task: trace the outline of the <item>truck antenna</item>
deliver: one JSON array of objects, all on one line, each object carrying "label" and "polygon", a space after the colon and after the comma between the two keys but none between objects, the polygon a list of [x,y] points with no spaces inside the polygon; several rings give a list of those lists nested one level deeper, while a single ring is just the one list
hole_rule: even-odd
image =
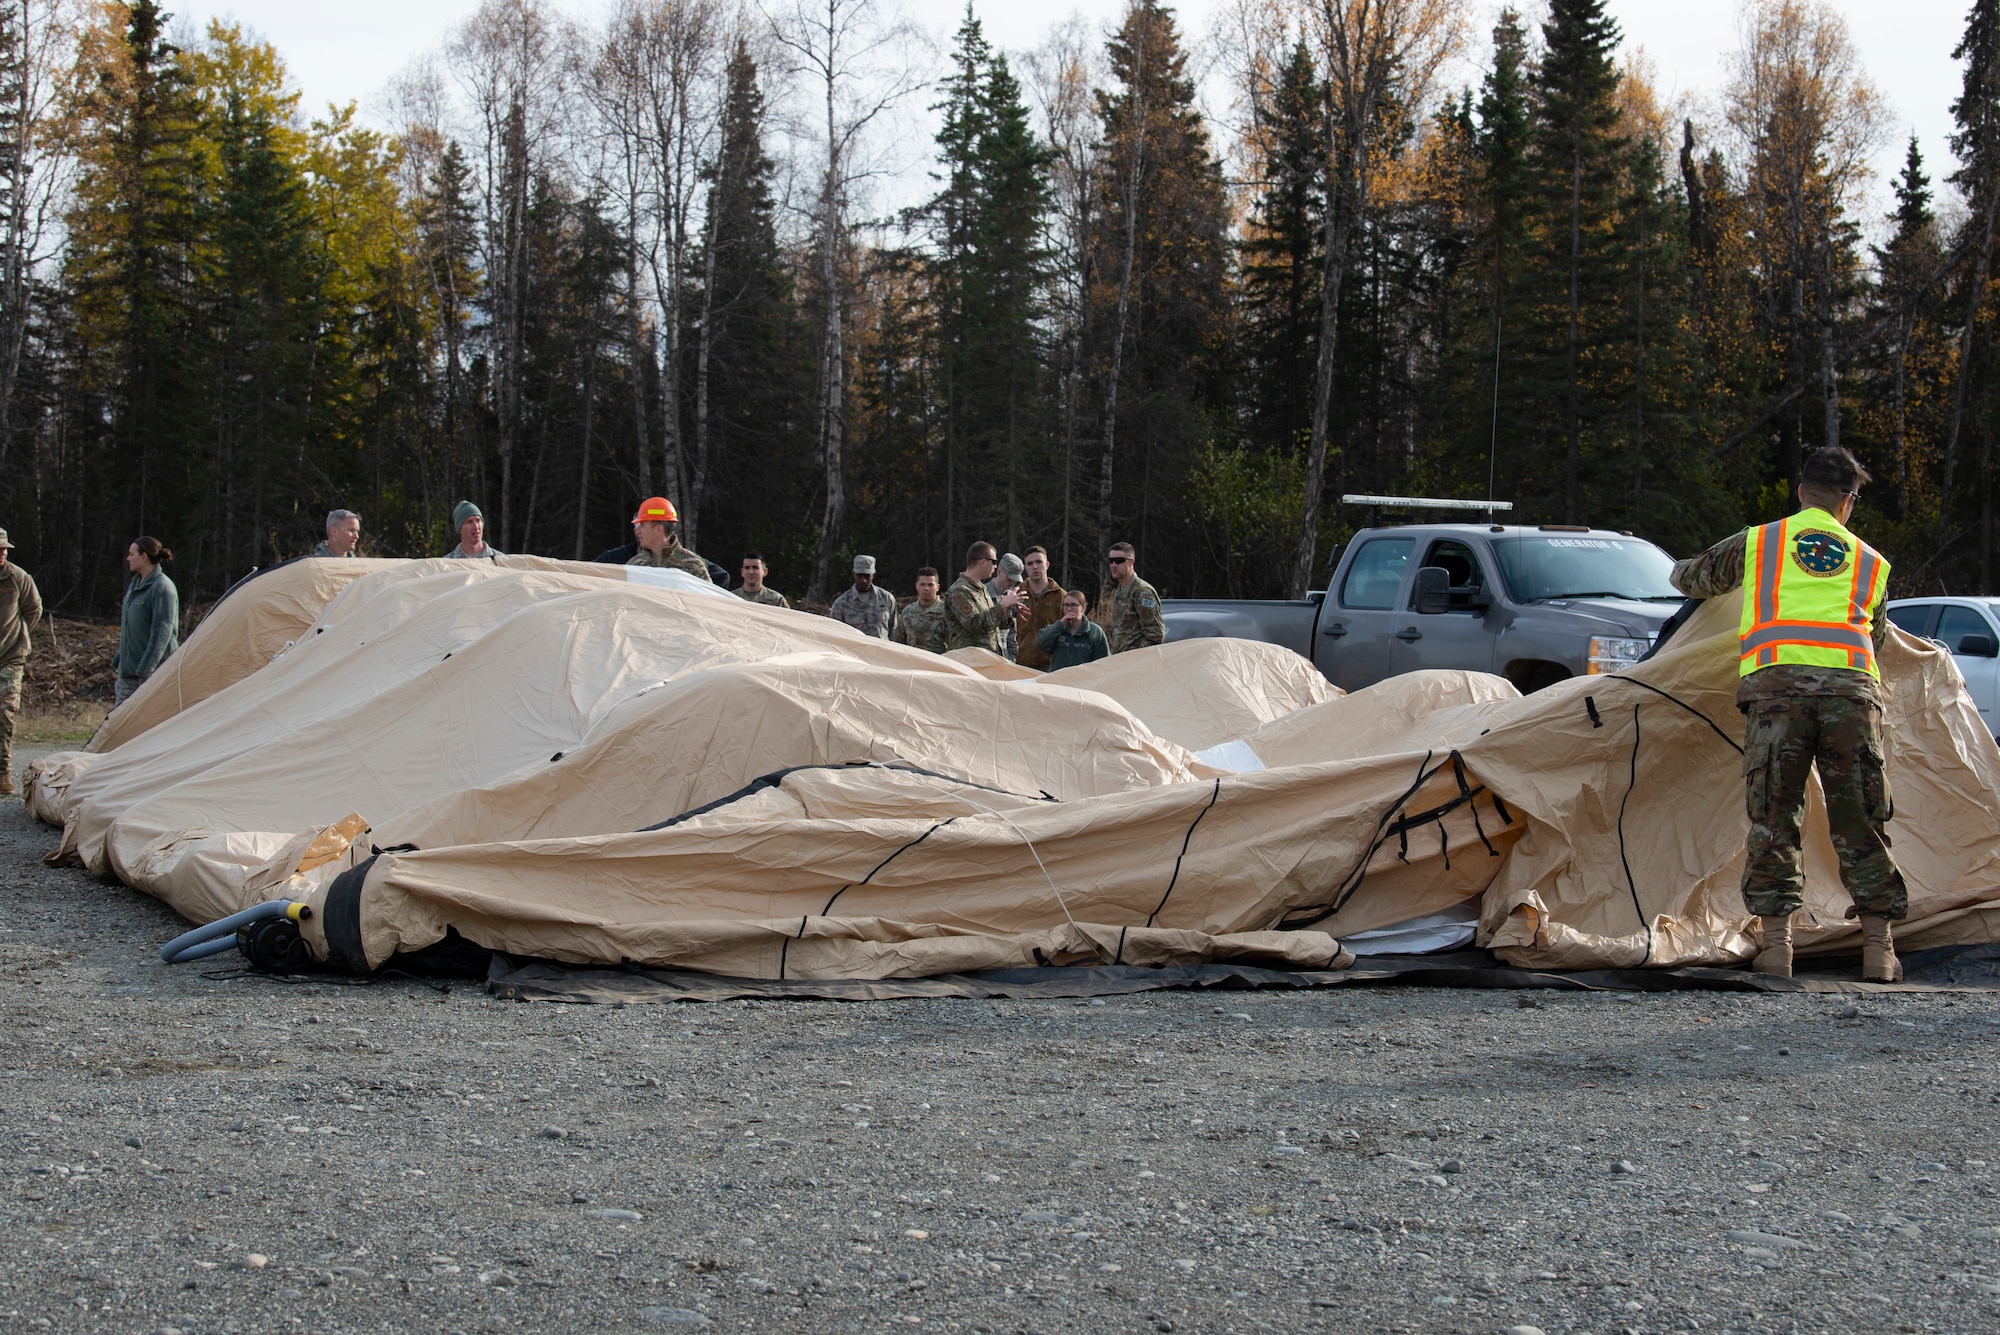
[{"label": "truck antenna", "polygon": [[1495,328],[1495,354],[1491,421],[1489,441],[1489,473],[1486,497],[1490,502],[1494,491],[1497,453],[1497,434],[1503,321],[1500,313],[1496,309]]}]

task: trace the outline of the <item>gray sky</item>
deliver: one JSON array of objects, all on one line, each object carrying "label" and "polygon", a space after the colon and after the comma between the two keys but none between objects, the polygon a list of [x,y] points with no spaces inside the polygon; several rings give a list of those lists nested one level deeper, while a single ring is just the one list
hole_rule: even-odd
[{"label": "gray sky", "polygon": [[[211,17],[232,17],[274,42],[305,93],[306,109],[316,113],[328,102],[359,101],[366,112],[385,82],[416,57],[436,48],[455,25],[476,8],[476,0],[343,0],[338,6],[274,0],[167,0],[178,16],[204,26]],[[1950,129],[1949,106],[1959,87],[1959,72],[1950,57],[1971,0],[1835,0],[1894,121],[1878,159],[1877,199],[1886,198],[1886,178],[1900,165],[1903,142],[1916,131],[1935,182],[1952,170],[1945,138]],[[1610,0],[1609,8],[1625,30],[1628,46],[1641,47],[1652,60],[1663,97],[1710,98],[1723,80],[1725,56],[1736,46],[1736,0]],[[1050,24],[1078,11],[1101,28],[1122,8],[1122,0],[981,0],[978,7],[991,41],[1008,50],[1036,45]],[[910,0],[908,11],[944,43],[956,26],[964,0]],[[1178,7],[1184,30],[1198,36],[1221,6],[1217,0],[1184,0]],[[1475,23],[1483,38],[1500,6],[1483,4]],[[568,0],[569,12],[585,16],[601,8],[590,0]]]}]

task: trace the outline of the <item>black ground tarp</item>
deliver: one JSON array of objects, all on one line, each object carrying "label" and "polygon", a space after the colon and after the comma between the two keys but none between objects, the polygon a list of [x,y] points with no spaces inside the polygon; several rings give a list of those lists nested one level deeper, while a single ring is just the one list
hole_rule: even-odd
[{"label": "black ground tarp", "polygon": [[877,1000],[934,997],[983,998],[1088,998],[1167,989],[1289,989],[1380,985],[1590,991],[1710,991],[1839,993],[2000,991],[2000,944],[1944,947],[1903,955],[1907,980],[1893,985],[1859,983],[1859,956],[1803,960],[1791,980],[1735,968],[1632,969],[1558,972],[1510,967],[1481,949],[1431,955],[1362,957],[1353,968],[1337,971],[1291,971],[1227,964],[1164,967],[1096,966],[1026,968],[889,980],[754,980],[675,970],[578,968],[493,955],[487,973],[488,992],[503,998],[617,1005],[677,1001],[721,1001],[747,998]]}]

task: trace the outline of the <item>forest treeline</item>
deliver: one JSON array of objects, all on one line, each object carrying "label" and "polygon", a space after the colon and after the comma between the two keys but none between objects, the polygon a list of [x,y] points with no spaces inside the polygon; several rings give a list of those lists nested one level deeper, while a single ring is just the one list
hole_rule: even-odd
[{"label": "forest treeline", "polygon": [[[623,539],[636,500],[663,492],[680,507],[684,541],[723,565],[760,549],[779,588],[822,601],[843,584],[850,555],[872,552],[896,591],[925,563],[954,571],[969,541],[1046,546],[1062,581],[1095,589],[1110,541],[1136,542],[1145,575],[1171,595],[1279,596],[1321,582],[1325,552],[1363,516],[1338,506],[1343,491],[1503,498],[1521,520],[1630,528],[1681,555],[1784,509],[1803,454],[1839,442],[1873,470],[1856,522],[1895,562],[1897,591],[1994,591],[1995,223],[2000,201],[2000,0],[1971,0],[1959,46],[1951,162],[1925,163],[1911,139],[1881,218],[1868,168],[1891,123],[1837,12],[1821,0],[1746,0],[1726,82],[1705,116],[1665,108],[1599,0],[1551,0],[1538,24],[1509,9],[1476,33],[1468,0],[1240,0],[1201,50],[1232,91],[1226,119],[1203,112],[1190,39],[1165,5],[1134,0],[1106,32],[1071,23],[1015,56],[992,48],[970,6],[942,58],[871,0],[793,0],[779,12],[717,0],[625,0],[582,20],[535,0],[490,0],[393,92],[387,133],[345,109],[305,115],[278,52],[224,23],[180,38],[156,0],[0,0],[0,521],[54,603],[103,609],[120,589],[124,543],[143,530],[169,541],[192,597],[211,596],[251,567],[308,551],[329,507],[362,511],[371,554],[441,553],[453,503],[477,500],[498,548],[584,558]],[[912,112],[929,109],[935,142],[908,143]]]}]

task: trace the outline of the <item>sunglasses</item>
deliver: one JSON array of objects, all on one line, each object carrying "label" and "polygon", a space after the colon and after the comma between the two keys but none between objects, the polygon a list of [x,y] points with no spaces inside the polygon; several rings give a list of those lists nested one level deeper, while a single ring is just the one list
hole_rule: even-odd
[{"label": "sunglasses", "polygon": [[1123,556],[1112,556],[1107,558],[1107,563],[1113,565],[1128,564],[1131,558]]}]

